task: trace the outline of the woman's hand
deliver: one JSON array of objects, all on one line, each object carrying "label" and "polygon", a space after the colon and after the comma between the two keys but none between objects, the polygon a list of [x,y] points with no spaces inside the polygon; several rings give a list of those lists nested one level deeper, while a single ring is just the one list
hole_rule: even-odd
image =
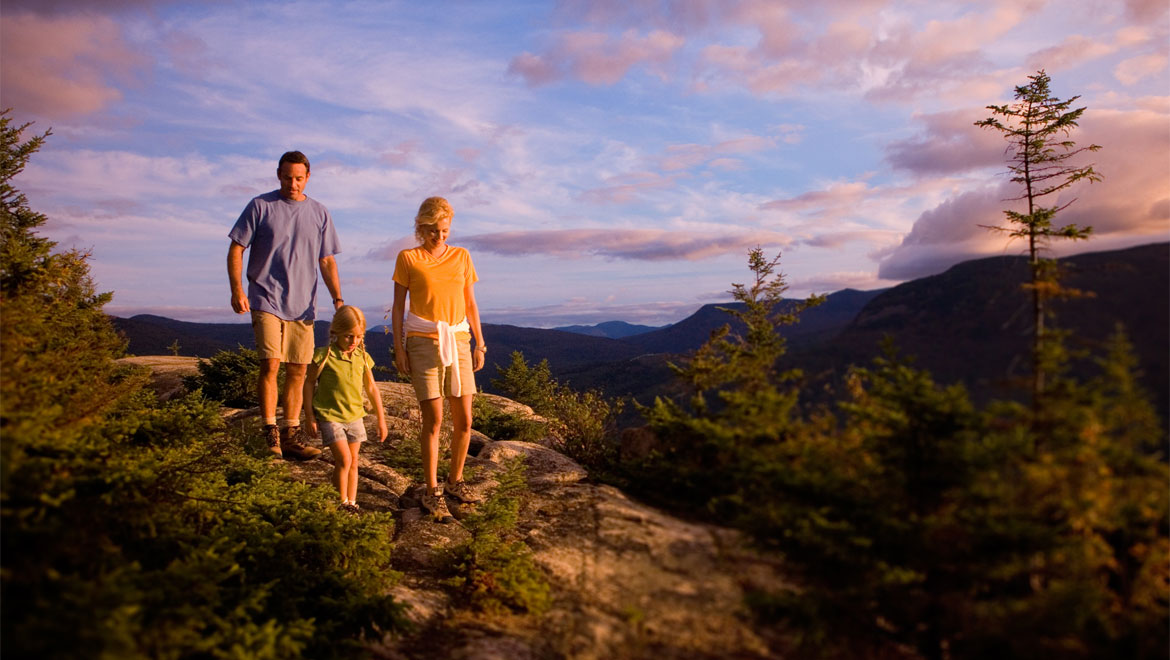
[{"label": "woman's hand", "polygon": [[473,363],[473,371],[479,371],[484,367],[486,354],[485,351],[477,350],[472,351]]},{"label": "woman's hand", "polygon": [[384,417],[378,418],[378,442],[380,443],[384,442],[388,435],[388,429],[387,424]]},{"label": "woman's hand", "polygon": [[395,351],[395,366],[400,373],[404,375],[409,375],[410,371],[409,358],[407,354],[405,346],[398,346]]}]

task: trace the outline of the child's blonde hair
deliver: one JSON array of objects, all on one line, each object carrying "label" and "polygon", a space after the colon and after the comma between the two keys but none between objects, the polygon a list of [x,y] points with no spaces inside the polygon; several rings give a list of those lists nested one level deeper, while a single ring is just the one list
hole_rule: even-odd
[{"label": "child's blonde hair", "polygon": [[335,312],[329,330],[330,336],[335,338],[351,332],[358,335],[358,346],[364,348],[364,337],[366,329],[366,320],[362,311],[354,306],[344,305]]},{"label": "child's blonde hair", "polygon": [[425,243],[422,233],[422,227],[437,224],[444,220],[450,221],[453,217],[453,210],[450,204],[444,197],[428,197],[420,206],[415,218],[415,235],[420,244]]}]

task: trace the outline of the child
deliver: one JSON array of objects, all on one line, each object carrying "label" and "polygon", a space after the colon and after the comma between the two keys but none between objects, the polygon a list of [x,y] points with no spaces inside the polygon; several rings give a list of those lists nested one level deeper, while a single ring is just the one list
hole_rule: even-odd
[{"label": "child", "polygon": [[337,310],[330,326],[330,344],[315,350],[312,361],[308,367],[304,388],[306,430],[310,437],[316,437],[319,425],[323,444],[331,449],[335,464],[333,479],[342,499],[343,506],[351,510],[357,510],[358,456],[361,444],[366,438],[362,392],[363,386],[377,416],[379,441],[383,443],[388,433],[381,397],[372,374],[373,361],[364,350],[366,323],[363,313],[356,307],[345,305]]}]

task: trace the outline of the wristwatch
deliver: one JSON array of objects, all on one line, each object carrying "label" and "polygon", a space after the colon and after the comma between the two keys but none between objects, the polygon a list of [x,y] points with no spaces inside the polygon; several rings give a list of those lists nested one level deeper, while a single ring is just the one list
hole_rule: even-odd
[{"label": "wristwatch", "polygon": [[482,352],[486,354],[487,350],[487,348],[486,344],[481,344],[474,349],[475,351]]}]

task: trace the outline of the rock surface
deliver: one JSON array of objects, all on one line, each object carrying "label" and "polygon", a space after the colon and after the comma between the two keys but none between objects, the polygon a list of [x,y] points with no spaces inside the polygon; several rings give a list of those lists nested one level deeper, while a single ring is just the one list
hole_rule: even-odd
[{"label": "rock surface", "polygon": [[[464,477],[475,488],[489,496],[503,464],[518,458],[525,462],[528,491],[522,500],[516,533],[532,551],[532,557],[552,588],[552,605],[543,614],[490,615],[465,608],[442,581],[447,577],[445,550],[470,537],[461,523],[439,524],[421,514],[417,437],[419,423],[416,400],[408,384],[381,382],[380,387],[390,432],[386,443],[366,442],[359,457],[359,503],[363,510],[391,512],[396,519],[393,567],[404,574],[392,594],[408,606],[417,632],[402,638],[388,638],[370,646],[373,657],[398,660],[408,658],[519,659],[704,658],[781,658],[788,646],[782,638],[753,624],[744,596],[754,589],[776,590],[788,584],[782,564],[752,551],[740,534],[730,529],[684,521],[633,500],[611,486],[590,482],[588,472],[569,458],[541,444],[480,438],[482,449],[468,459]],[[315,460],[288,463],[292,478],[328,486],[333,468],[328,450]],[[173,386],[164,375],[194,367],[166,359],[134,358],[156,370],[156,387]],[[532,415],[531,409],[501,397],[484,396],[488,403],[516,414]],[[233,424],[256,424],[257,410],[224,412]],[[452,506],[452,515],[461,520],[474,507]],[[367,429],[372,432],[375,417],[367,416]]]}]

